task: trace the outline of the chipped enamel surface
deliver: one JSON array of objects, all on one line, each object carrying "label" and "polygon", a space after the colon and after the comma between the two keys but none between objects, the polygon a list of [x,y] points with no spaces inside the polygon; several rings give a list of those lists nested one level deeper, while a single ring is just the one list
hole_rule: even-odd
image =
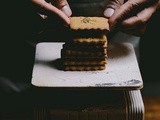
[{"label": "chipped enamel surface", "polygon": [[39,43],[36,48],[35,62],[34,64],[32,78],[32,83],[34,86],[41,87],[54,87],[75,88],[91,88],[89,87],[96,88],[100,89],[98,88],[124,89],[138,89],[142,88],[143,84],[143,83],[139,69],[134,50],[131,44],[127,43],[123,43],[119,44],[117,43],[113,44],[109,44],[108,51],[108,58],[107,67],[105,70],[95,71],[65,71],[57,69],[57,62],[56,62],[60,57],[60,51],[62,48],[62,44],[64,43]]}]

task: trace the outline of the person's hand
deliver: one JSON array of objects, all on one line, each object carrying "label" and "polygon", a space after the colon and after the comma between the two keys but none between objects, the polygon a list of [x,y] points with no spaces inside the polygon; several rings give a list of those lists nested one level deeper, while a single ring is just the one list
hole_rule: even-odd
[{"label": "person's hand", "polygon": [[142,36],[146,29],[146,26],[152,16],[160,6],[160,0],[126,0],[128,1],[122,0],[110,0],[106,7],[106,9],[104,12],[104,17],[105,15],[108,19],[109,17],[109,23],[111,27],[116,27],[120,29],[122,31],[126,33],[138,36]]},{"label": "person's hand", "polygon": [[39,14],[41,15],[45,15],[45,17],[48,17],[54,15],[58,16],[63,22],[64,20],[64,23],[68,25],[69,23],[70,25],[70,21],[69,17],[71,16],[72,12],[68,4],[67,0],[31,0],[31,1],[34,5],[34,6]]}]

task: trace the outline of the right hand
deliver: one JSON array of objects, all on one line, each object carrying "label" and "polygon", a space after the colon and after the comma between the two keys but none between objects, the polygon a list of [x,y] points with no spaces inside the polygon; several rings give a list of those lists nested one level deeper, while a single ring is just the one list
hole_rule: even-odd
[{"label": "right hand", "polygon": [[145,32],[147,25],[151,19],[151,18],[156,11],[160,8],[160,0],[109,0],[108,4],[107,4],[105,12],[104,10],[104,14],[108,19],[109,17],[109,22],[110,26],[113,26],[118,28],[122,31],[126,33],[138,36],[142,36]]},{"label": "right hand", "polygon": [[65,24],[69,25],[70,23],[70,21],[69,17],[71,16],[72,12],[67,1],[65,0],[31,0],[31,1],[34,5],[38,13],[42,15],[47,15],[45,16],[49,17],[49,15],[55,15],[59,17]]}]

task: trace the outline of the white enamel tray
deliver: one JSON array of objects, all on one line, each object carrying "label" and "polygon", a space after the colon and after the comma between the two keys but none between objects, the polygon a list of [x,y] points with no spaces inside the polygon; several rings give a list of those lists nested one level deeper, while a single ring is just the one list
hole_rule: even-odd
[{"label": "white enamel tray", "polygon": [[60,52],[64,43],[46,42],[41,43],[37,44],[36,48],[35,61],[33,69],[32,80],[32,85],[36,86],[37,87],[54,87],[59,88],[64,87],[62,88],[83,89],[89,88],[104,89],[120,89],[124,90],[127,89],[129,90],[140,89],[143,87],[143,83],[140,72],[139,68],[135,54],[134,49],[132,45],[128,43],[113,43],[108,45],[108,61],[106,70],[98,71],[65,71],[57,69],[57,62],[59,58],[60,60]]}]

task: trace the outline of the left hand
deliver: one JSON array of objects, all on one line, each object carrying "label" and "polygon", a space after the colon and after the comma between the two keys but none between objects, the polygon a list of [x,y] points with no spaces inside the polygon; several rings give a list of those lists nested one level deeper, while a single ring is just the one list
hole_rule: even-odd
[{"label": "left hand", "polygon": [[146,29],[147,24],[152,16],[160,6],[160,0],[127,0],[126,2],[123,0],[110,0],[108,4],[107,5],[105,12],[104,10],[104,14],[108,19],[109,17],[109,23],[112,28],[113,26],[118,28],[122,31],[126,33],[134,35],[139,36],[143,35]]},{"label": "left hand", "polygon": [[[52,15],[52,17],[56,15],[59,19],[60,20],[62,20],[65,24],[69,25],[70,23],[70,21],[69,17],[71,16],[72,12],[67,1],[68,0],[31,0],[31,1],[33,4],[35,8],[36,12],[38,12],[40,16],[45,15],[47,17],[51,17]],[[56,20],[54,21],[53,19],[52,22],[56,22]]]}]

